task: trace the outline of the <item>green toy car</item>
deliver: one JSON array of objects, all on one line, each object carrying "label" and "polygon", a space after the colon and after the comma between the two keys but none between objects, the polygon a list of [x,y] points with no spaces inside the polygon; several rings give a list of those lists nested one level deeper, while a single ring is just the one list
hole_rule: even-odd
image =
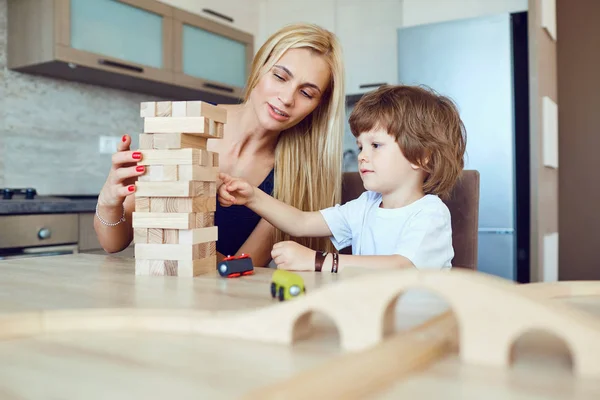
[{"label": "green toy car", "polygon": [[272,298],[277,298],[281,301],[288,300],[295,298],[306,293],[306,289],[302,277],[292,272],[278,269],[272,274],[271,293]]}]

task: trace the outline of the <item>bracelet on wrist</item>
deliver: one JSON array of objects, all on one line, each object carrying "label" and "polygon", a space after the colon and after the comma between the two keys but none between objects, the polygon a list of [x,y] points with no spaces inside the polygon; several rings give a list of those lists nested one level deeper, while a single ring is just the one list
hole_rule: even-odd
[{"label": "bracelet on wrist", "polygon": [[104,225],[109,226],[115,226],[120,224],[126,221],[125,216],[125,212],[124,205],[122,205],[123,209],[123,212],[121,217],[118,221],[113,223],[105,221],[99,214],[98,209],[99,206],[97,202],[96,207],[96,216],[100,222]]}]

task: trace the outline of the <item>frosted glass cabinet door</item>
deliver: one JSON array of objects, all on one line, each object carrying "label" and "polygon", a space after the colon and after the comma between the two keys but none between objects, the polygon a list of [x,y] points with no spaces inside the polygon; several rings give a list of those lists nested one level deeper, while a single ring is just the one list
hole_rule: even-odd
[{"label": "frosted glass cabinet door", "polygon": [[[164,43],[165,27],[163,23],[165,15],[160,15],[161,7],[154,10],[139,8],[133,5],[139,3],[141,7],[145,2],[133,2],[129,0],[70,0],[70,43],[72,48],[129,62],[143,65],[159,69],[168,68],[165,64],[165,52]],[[170,24],[166,28],[170,30]]]},{"label": "frosted glass cabinet door", "polygon": [[176,83],[190,88],[205,90],[217,94],[221,94],[234,98],[240,98],[248,76],[249,67],[253,54],[254,37],[249,33],[217,23],[207,18],[181,10],[177,9],[173,13],[174,39],[174,70]]},{"label": "frosted glass cabinet door", "polygon": [[246,70],[246,45],[240,42],[191,25],[183,24],[182,47],[183,66],[182,70],[184,74],[207,80],[223,83],[227,85],[240,87],[244,86],[247,77]]}]

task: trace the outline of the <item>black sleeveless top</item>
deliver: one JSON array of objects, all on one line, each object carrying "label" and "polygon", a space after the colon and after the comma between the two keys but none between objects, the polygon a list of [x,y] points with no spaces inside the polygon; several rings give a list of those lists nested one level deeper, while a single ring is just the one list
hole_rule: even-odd
[{"label": "black sleeveless top", "polygon": [[[250,235],[260,220],[260,216],[245,206],[240,206],[234,205],[227,207],[222,207],[218,201],[216,201],[215,224],[218,228],[218,239],[216,245],[216,250],[225,256],[234,255],[239,249]],[[271,170],[265,180],[257,187],[269,195],[273,195],[274,179],[274,170]]]}]

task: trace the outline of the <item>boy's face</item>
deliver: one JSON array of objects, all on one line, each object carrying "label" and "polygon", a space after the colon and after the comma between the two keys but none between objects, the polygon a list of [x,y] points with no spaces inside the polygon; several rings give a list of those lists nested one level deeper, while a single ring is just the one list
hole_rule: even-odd
[{"label": "boy's face", "polygon": [[419,182],[420,176],[419,166],[410,163],[404,156],[395,138],[382,129],[375,129],[370,131],[361,133],[357,140],[357,144],[360,151],[358,158],[358,165],[360,173],[365,189],[385,194],[389,194],[397,191],[404,187],[408,187]]}]

